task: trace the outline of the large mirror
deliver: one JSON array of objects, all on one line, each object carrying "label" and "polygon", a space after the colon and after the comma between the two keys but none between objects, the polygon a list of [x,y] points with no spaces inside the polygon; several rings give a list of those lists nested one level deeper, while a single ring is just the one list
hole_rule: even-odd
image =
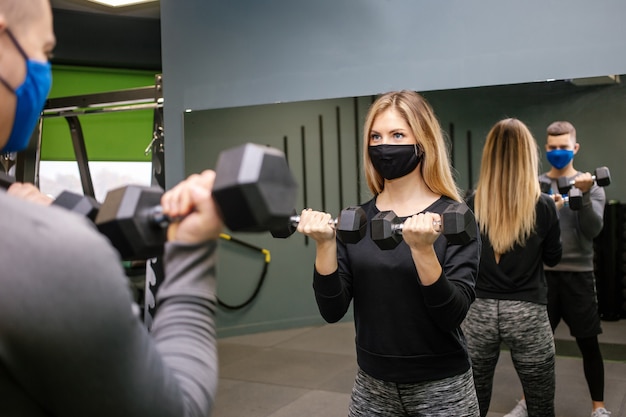
[{"label": "large mirror", "polygon": [[[605,189],[607,200],[626,202],[626,185],[620,181],[626,174],[622,159],[626,153],[625,126],[626,104],[626,86],[620,81],[626,77],[617,75],[571,80],[553,80],[520,84],[422,92],[432,105],[449,140],[451,156],[459,187],[464,190],[472,188],[478,174],[481,152],[487,132],[496,121],[506,117],[515,117],[524,121],[532,131],[542,152],[542,171],[549,168],[544,152],[545,128],[554,120],[570,120],[576,127],[581,150],[576,157],[576,168],[591,172],[601,165],[609,167],[613,181]],[[365,201],[370,196],[361,173],[361,132],[364,116],[374,97],[364,96],[186,112],[184,118],[186,170],[191,173],[213,165],[220,150],[245,142],[255,142],[275,147],[284,151],[300,186],[298,208],[313,207],[336,214],[346,206]],[[311,263],[311,248],[302,236],[293,236],[289,242],[279,241],[263,236],[250,235],[245,238],[275,251],[271,275],[275,274],[260,299],[249,311],[226,314],[221,317],[222,330],[227,334],[253,330],[258,324],[274,320],[278,327],[294,327],[318,320],[306,272],[294,280],[282,271],[296,271],[298,265]],[[219,291],[234,299],[242,298],[253,290],[254,281],[222,283]],[[277,299],[285,299],[284,312],[290,319],[278,318],[273,301]],[[225,255],[225,269],[235,265],[241,269],[240,253],[236,252],[231,260]],[[258,274],[258,264],[254,260],[244,274],[255,278]],[[291,304],[286,294],[295,294],[305,298]]]}]

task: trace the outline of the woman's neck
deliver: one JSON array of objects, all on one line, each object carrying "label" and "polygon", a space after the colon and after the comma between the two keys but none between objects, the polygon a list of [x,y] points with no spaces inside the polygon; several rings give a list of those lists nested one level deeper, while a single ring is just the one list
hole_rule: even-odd
[{"label": "woman's neck", "polygon": [[422,211],[441,197],[428,188],[420,175],[416,176],[410,174],[406,176],[392,181],[385,180],[384,189],[376,198],[376,206],[380,211],[393,210],[398,216],[402,217],[409,216]]}]

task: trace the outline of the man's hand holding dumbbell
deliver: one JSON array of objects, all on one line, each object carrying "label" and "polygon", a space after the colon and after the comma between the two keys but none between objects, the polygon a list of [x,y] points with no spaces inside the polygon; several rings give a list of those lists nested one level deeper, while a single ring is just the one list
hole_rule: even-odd
[{"label": "man's hand holding dumbbell", "polygon": [[181,219],[177,221],[172,221],[169,225],[167,233],[167,240],[191,244],[195,244],[218,239],[223,227],[222,222],[211,193],[215,179],[215,172],[211,170],[206,170],[199,174],[193,174],[170,190],[163,194],[161,201],[161,206],[164,214],[173,219]]},{"label": "man's hand holding dumbbell", "polygon": [[41,192],[35,185],[31,183],[27,183],[15,182],[9,186],[7,190],[7,194],[12,195],[19,198],[39,204],[44,205],[50,205],[54,202],[53,198]]},{"label": "man's hand holding dumbbell", "polygon": [[558,188],[560,193],[565,194],[573,187],[578,189],[583,193],[589,192],[594,182],[601,187],[605,187],[611,183],[611,177],[608,167],[599,167],[595,170],[593,175],[588,172],[577,175],[574,179],[570,180],[566,177],[558,177],[557,182]]},{"label": "man's hand holding dumbbell", "polygon": [[0,188],[5,189],[9,195],[38,204],[45,205],[55,205],[66,209],[75,213],[86,217],[93,221],[97,214],[100,207],[100,203],[91,197],[78,194],[67,191],[64,191],[55,199],[41,192],[34,184],[17,182],[14,177],[4,172],[0,171]]},{"label": "man's hand holding dumbbell", "polygon": [[[549,178],[540,179],[540,184],[542,192],[550,194],[555,202],[557,209],[561,209],[564,205],[568,205],[573,210],[580,210],[583,204],[582,199],[584,194],[590,191],[594,183],[601,187],[605,187],[611,183],[610,170],[606,167],[600,167],[595,170],[593,175],[587,172],[576,175],[572,180],[565,176],[557,178],[557,183],[558,193],[552,193],[552,183]],[[561,196],[567,194],[566,198]]]},{"label": "man's hand holding dumbbell", "polygon": [[595,181],[594,175],[593,177],[591,173],[588,172],[577,175],[574,179],[573,182],[573,187],[577,188],[583,193],[589,192],[591,188]]}]

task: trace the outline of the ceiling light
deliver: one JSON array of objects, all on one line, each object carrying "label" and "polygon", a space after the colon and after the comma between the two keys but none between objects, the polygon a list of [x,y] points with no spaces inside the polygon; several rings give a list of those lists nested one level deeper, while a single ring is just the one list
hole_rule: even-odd
[{"label": "ceiling light", "polygon": [[94,3],[97,3],[112,7],[120,7],[139,4],[153,2],[158,1],[156,0],[88,0]]},{"label": "ceiling light", "polygon": [[584,86],[607,85],[620,84],[620,75],[607,75],[605,76],[600,76],[580,78],[571,79],[571,83],[578,86]]}]

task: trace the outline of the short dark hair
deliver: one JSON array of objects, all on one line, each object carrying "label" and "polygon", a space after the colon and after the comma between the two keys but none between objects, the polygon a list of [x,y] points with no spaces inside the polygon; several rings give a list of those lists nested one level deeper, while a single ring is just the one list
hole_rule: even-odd
[{"label": "short dark hair", "polygon": [[550,136],[557,136],[565,134],[570,134],[572,140],[576,141],[576,130],[574,126],[570,122],[564,121],[556,121],[552,123],[547,127],[547,134]]}]

